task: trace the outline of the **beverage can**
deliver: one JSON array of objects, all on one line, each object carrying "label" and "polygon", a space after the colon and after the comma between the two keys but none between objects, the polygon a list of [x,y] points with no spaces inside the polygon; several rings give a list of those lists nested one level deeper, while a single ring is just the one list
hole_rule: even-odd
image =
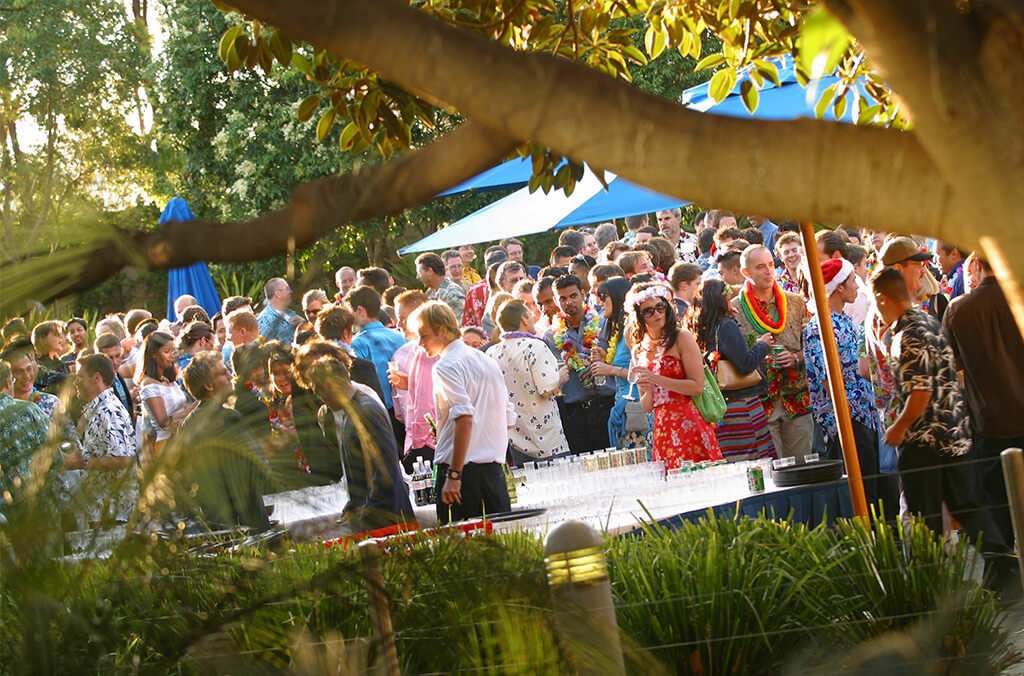
[{"label": "beverage can", "polygon": [[765,486],[763,470],[760,466],[754,466],[747,469],[747,474],[748,486],[751,493],[756,494],[763,493],[765,489]]}]

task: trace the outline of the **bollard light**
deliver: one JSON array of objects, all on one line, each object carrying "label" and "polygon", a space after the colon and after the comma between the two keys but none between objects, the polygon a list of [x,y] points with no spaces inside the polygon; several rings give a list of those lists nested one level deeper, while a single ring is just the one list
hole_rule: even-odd
[{"label": "bollard light", "polygon": [[625,671],[606,558],[603,551],[601,537],[588,525],[579,521],[566,521],[552,529],[545,540],[544,551],[548,580],[552,594],[556,629],[561,640],[572,657],[578,674],[624,674]]}]

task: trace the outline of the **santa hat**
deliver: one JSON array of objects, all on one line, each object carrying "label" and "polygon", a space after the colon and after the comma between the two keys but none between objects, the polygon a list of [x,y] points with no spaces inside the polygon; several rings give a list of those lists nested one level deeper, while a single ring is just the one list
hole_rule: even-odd
[{"label": "santa hat", "polygon": [[825,285],[826,296],[831,296],[836,290],[838,286],[846,281],[854,271],[853,265],[845,259],[841,258],[827,259],[821,266]]}]

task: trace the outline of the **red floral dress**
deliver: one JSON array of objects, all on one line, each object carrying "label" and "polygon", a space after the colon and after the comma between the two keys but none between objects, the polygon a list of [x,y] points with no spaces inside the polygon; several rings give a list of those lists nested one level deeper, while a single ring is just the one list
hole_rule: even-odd
[{"label": "red floral dress", "polygon": [[[705,421],[690,397],[655,385],[653,389],[653,401],[655,418],[653,432],[653,459],[665,461],[666,469],[678,468],[685,461],[719,460],[723,458],[713,427]],[[682,362],[676,355],[666,354],[647,365],[655,374],[674,379],[686,378]]]}]

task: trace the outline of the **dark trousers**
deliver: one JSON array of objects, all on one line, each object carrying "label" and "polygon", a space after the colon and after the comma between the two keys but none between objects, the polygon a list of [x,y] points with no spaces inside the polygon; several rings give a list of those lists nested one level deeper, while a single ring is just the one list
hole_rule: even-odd
[{"label": "dark trousers", "polygon": [[571,453],[575,455],[596,450],[603,450],[609,446],[608,421],[615,397],[609,396],[576,403],[565,403],[562,418],[563,428]]},{"label": "dark trousers", "polygon": [[408,453],[401,458],[401,463],[406,473],[411,476],[414,472],[414,464],[419,458],[433,462],[435,449],[426,446],[418,448],[411,448]]},{"label": "dark trousers", "polygon": [[442,463],[437,465],[436,508],[439,523],[443,525],[452,522],[510,511],[511,505],[502,463],[467,463],[463,466],[461,482],[461,503],[445,504],[441,501],[449,464]]},{"label": "dark trousers", "polygon": [[1008,439],[984,439],[982,444],[974,444],[974,458],[981,461],[975,465],[980,491],[979,497],[982,504],[990,508],[989,513],[1006,542],[1010,543],[1014,542],[1014,537],[1000,453],[1008,448],[1024,448],[1024,438],[1019,437]]},{"label": "dark trousers", "polygon": [[[868,505],[872,505],[880,498],[885,498],[879,491],[879,483],[877,477],[879,473],[879,455],[877,431],[869,428],[856,420],[852,420],[852,425],[860,469],[864,485],[865,494]],[[831,460],[844,460],[840,440],[838,436],[834,438],[829,438],[826,443],[826,457]],[[887,511],[891,517],[898,512],[898,504],[886,501]]]},{"label": "dark trousers", "polygon": [[975,492],[975,482],[970,465],[965,465],[967,456],[949,457],[938,456],[928,447],[905,444],[899,448],[898,469],[909,511],[913,514],[923,515],[929,527],[940,534],[943,530],[941,507],[944,501],[951,515],[958,520],[973,542],[982,533],[982,542],[980,550],[983,554],[1007,554],[1012,552],[1012,542],[1005,539],[988,510],[983,508]]},{"label": "dark trousers", "polygon": [[394,412],[394,407],[387,409],[394,435],[398,457],[400,461],[403,456],[403,450],[405,446],[405,442],[406,432],[404,423],[398,420]]}]

